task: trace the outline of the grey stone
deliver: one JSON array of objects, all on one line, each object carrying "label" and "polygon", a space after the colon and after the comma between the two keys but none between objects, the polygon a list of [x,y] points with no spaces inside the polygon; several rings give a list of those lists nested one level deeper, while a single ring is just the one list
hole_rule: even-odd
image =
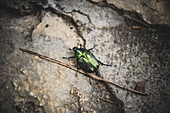
[{"label": "grey stone", "polygon": [[[63,1],[61,0],[48,0],[46,5],[38,1],[33,3],[36,6],[40,6],[39,9],[34,9],[34,12],[27,7],[29,13],[22,15],[14,14],[6,9],[16,8],[19,12],[24,12],[25,10],[19,8],[22,4],[29,5],[30,2],[22,1],[18,1],[16,6],[7,2],[1,0],[6,6],[6,8],[0,10],[0,61],[2,65],[0,65],[0,87],[1,91],[0,96],[0,112],[31,112],[29,113],[42,112],[52,113],[59,112],[69,113],[88,112],[97,112],[95,113],[106,112],[110,113],[114,112],[119,113],[125,112],[127,113],[146,112],[144,113],[156,112],[165,113],[170,111],[169,107],[170,103],[169,98],[170,93],[169,90],[169,51],[169,27],[165,28],[159,26],[155,28],[151,26],[135,22],[119,14],[119,11],[113,8],[101,0],[93,2],[82,0]],[[92,80],[92,84],[89,83],[89,78],[79,73],[78,74],[78,78],[75,77],[75,72],[59,65],[46,61],[36,56],[21,52],[19,49],[20,47],[25,48],[56,59],[74,66],[74,60],[70,61],[61,58],[75,55],[69,48],[72,48],[78,44],[81,44],[88,49],[96,45],[98,46],[91,51],[96,57],[99,60],[105,63],[114,65],[112,67],[100,66],[99,71],[100,74],[103,78],[133,89],[135,88],[136,83],[141,82],[145,85],[145,91],[151,95],[145,96],[137,95],[108,84],[99,82],[100,81]],[[109,101],[104,101],[105,99]]]},{"label": "grey stone", "polygon": [[[166,24],[170,25],[170,10],[169,6],[170,4],[169,0],[138,0],[106,0],[106,3],[112,5],[113,5],[117,8],[121,10],[123,9],[123,10],[131,12],[135,12],[141,16],[146,23],[151,24]],[[104,2],[100,0],[90,0],[97,3],[99,3]],[[132,16],[131,19],[133,18],[134,19]],[[125,15],[126,17],[126,14]]]}]

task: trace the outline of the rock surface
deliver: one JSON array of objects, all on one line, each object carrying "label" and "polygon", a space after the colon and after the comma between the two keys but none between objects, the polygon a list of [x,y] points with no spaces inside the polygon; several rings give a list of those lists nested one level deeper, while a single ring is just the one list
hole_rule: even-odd
[{"label": "rock surface", "polygon": [[[149,24],[166,24],[170,25],[170,1],[168,0],[106,0],[105,2],[110,5],[114,5],[117,8],[121,10],[123,9],[125,11],[135,12],[140,16],[141,16],[144,21]],[[99,3],[103,2],[105,0],[91,0],[92,2]],[[129,17],[126,13],[123,15],[129,18]],[[130,17],[131,19],[135,19],[132,17]]]},{"label": "rock surface", "polygon": [[[124,15],[120,14],[120,10],[116,9],[108,4],[112,4],[119,8],[123,7],[122,4],[127,4],[120,1],[119,7],[112,1],[96,0],[92,2],[83,0],[61,1],[56,1],[50,0],[42,2],[22,1],[15,1],[7,2],[0,0],[5,5],[0,10],[0,61],[2,65],[0,65],[0,92],[0,112],[7,112],[11,113],[24,112],[34,113],[38,112],[43,113],[77,113],[82,112],[99,113],[104,112],[111,113],[115,112],[120,113],[124,112],[129,113],[148,113],[153,112],[166,113],[170,112],[169,106],[170,104],[169,76],[170,54],[169,46],[170,42],[169,37],[169,27],[154,27],[142,22],[137,22],[128,18],[130,17],[129,12],[124,12]],[[59,60],[65,63],[74,65],[73,61],[69,61],[61,57],[73,56],[73,52],[68,49],[78,45],[76,44],[81,44],[85,47],[90,48],[97,44],[97,47],[92,52],[98,60],[108,64],[112,64],[112,67],[101,66],[99,70],[100,74],[103,78],[127,87],[134,89],[138,82],[143,83],[145,87],[145,91],[151,95],[147,96],[142,96],[123,90],[111,85],[94,80],[91,80],[91,85],[88,77],[78,73],[78,78],[75,77],[75,71],[66,68],[50,62],[43,60],[36,56],[21,52],[18,48],[22,47]],[[152,21],[144,18],[147,23],[154,24],[160,24],[156,20]],[[131,4],[132,6],[137,8],[138,6]],[[127,8],[124,10],[133,11]],[[15,13],[10,11],[15,9]],[[164,24],[169,24],[167,20]],[[26,8],[19,7],[31,6]],[[150,2],[146,2],[148,5]]]}]

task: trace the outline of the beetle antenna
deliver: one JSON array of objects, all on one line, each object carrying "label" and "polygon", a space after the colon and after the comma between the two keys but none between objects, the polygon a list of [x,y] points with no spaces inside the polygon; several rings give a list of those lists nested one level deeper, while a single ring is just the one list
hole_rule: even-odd
[{"label": "beetle antenna", "polygon": [[98,45],[95,45],[91,48],[87,50],[92,50]]},{"label": "beetle antenna", "polygon": [[82,44],[80,44],[80,48],[82,48]]}]

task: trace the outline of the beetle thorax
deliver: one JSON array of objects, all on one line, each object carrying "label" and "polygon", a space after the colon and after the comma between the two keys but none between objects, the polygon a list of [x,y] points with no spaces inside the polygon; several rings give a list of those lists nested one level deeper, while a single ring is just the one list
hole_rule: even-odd
[{"label": "beetle thorax", "polygon": [[76,53],[76,57],[80,58],[81,57],[86,57],[86,52],[82,52],[81,50],[77,50]]}]

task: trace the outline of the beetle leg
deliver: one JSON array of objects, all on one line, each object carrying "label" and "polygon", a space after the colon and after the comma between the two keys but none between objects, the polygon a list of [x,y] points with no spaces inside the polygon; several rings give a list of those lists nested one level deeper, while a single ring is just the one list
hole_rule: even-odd
[{"label": "beetle leg", "polygon": [[76,72],[75,77],[77,77],[78,67],[77,65],[77,69]]},{"label": "beetle leg", "polygon": [[95,46],[93,47],[87,50],[89,50],[89,51],[95,48],[97,45],[93,45]]},{"label": "beetle leg", "polygon": [[91,86],[92,85],[91,78],[89,78],[89,82]]},{"label": "beetle leg", "polygon": [[76,58],[74,57],[76,56],[73,56],[69,57],[61,57],[64,59]]},{"label": "beetle leg", "polygon": [[82,45],[80,43],[80,48],[82,48]]},{"label": "beetle leg", "polygon": [[90,76],[88,74],[87,72],[86,74],[87,78],[88,76],[89,78],[89,83],[92,84]]},{"label": "beetle leg", "polygon": [[77,67],[76,65],[77,69],[76,72],[75,77],[77,77],[78,67],[78,61],[77,63]]},{"label": "beetle leg", "polygon": [[99,64],[100,65],[111,66],[113,65],[109,64],[105,64],[98,60]]}]

